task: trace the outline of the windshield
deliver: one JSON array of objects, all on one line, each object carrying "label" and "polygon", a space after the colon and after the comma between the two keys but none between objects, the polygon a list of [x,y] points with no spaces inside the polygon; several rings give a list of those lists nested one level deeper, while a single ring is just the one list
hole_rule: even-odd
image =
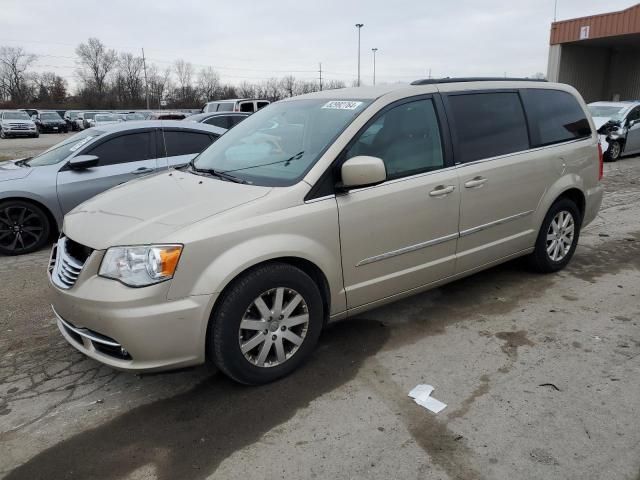
[{"label": "windshield", "polygon": [[26,163],[31,166],[41,166],[57,164],[65,159],[80,148],[95,138],[106,133],[104,132],[91,128],[83,131],[69,138],[47,150],[39,155],[35,156]]},{"label": "windshield", "polygon": [[195,169],[211,170],[227,173],[253,184],[268,186],[287,186],[297,183],[338,135],[369,105],[370,101],[332,101],[325,99],[308,99],[287,101],[275,103],[252,115],[222,136],[194,160]]},{"label": "windshield", "polygon": [[96,115],[96,113],[94,112],[85,112],[84,114],[84,118],[87,119],[94,119],[94,118]]},{"label": "windshield", "polygon": [[622,117],[627,107],[613,106],[592,105],[588,107],[593,117],[601,117],[610,118],[616,120],[620,120]]},{"label": "windshield", "polygon": [[61,118],[57,113],[53,112],[45,112],[40,114],[40,116],[42,120],[61,120]]},{"label": "windshield", "polygon": [[3,115],[3,119],[6,120],[30,120],[30,118],[26,112],[5,112]]},{"label": "windshield", "polygon": [[117,121],[117,120],[116,116],[108,114],[96,114],[95,117],[96,122],[113,122]]}]

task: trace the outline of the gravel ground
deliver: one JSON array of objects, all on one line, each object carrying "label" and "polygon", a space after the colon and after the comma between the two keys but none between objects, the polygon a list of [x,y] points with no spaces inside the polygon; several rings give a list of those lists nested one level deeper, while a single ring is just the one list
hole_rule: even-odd
[{"label": "gravel ground", "polygon": [[[435,479],[639,479],[640,460],[640,157],[606,165],[606,197],[599,217],[583,233],[574,259],[566,271],[546,276],[529,273],[516,261],[329,327],[311,361],[292,376],[268,386],[253,388],[238,386],[208,367],[171,373],[140,376],[114,371],[82,356],[60,338],[49,308],[46,276],[47,250],[23,257],[0,258],[0,476],[9,479],[65,478],[94,479],[262,479],[266,478]],[[435,386],[434,397],[449,405],[437,416],[413,403],[406,394],[420,382]]]},{"label": "gravel ground", "polygon": [[68,133],[58,133],[42,134],[37,138],[16,138],[0,139],[0,161],[14,159],[29,157],[34,155],[60,142],[64,139],[78,132],[70,132]]}]

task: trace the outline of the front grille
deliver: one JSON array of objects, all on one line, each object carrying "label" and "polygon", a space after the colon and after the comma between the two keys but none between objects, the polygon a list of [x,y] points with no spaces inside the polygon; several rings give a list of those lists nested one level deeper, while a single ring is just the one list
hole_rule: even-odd
[{"label": "front grille", "polygon": [[61,237],[57,243],[53,248],[49,268],[53,283],[60,288],[65,289],[70,289],[75,283],[82,270],[85,263],[92,251],[91,249],[76,243],[66,237]]},{"label": "front grille", "polygon": [[28,130],[29,128],[30,127],[26,124],[16,123],[10,123],[9,125],[12,130]]}]

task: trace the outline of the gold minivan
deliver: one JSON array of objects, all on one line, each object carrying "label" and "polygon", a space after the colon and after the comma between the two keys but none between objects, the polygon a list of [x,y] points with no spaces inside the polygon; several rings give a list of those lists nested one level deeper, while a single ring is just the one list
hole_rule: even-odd
[{"label": "gold minivan", "polygon": [[324,325],[524,255],[538,272],[554,272],[566,266],[574,253],[581,227],[594,220],[602,200],[602,162],[596,131],[578,92],[567,85],[530,81],[483,79],[420,80],[410,85],[322,91],[277,102],[255,113],[219,139],[184,168],[167,171],[114,188],[82,204],[65,217],[62,235],[53,249],[49,268],[57,326],[69,343],[90,357],[121,370],[144,371],[179,368],[211,361],[233,379],[248,384],[266,383],[291,372],[311,354]]}]

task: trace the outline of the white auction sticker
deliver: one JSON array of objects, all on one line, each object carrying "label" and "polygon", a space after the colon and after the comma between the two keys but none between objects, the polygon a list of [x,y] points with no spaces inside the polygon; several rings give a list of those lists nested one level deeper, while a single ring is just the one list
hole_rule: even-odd
[{"label": "white auction sticker", "polygon": [[363,102],[356,101],[330,101],[321,107],[324,109],[353,110],[357,109]]},{"label": "white auction sticker", "polygon": [[81,140],[76,144],[70,148],[69,147],[69,151],[73,152],[85,145],[94,138],[96,137],[94,136],[88,136]]}]

